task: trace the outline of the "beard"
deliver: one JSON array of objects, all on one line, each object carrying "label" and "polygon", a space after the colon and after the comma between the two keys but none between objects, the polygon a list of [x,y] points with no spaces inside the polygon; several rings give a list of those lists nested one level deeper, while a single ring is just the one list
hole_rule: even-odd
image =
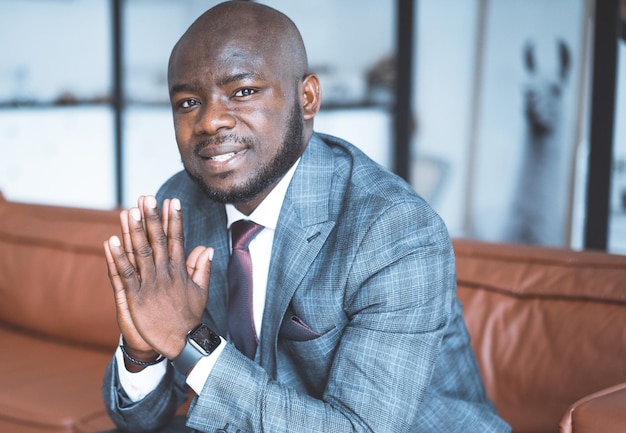
[{"label": "beard", "polygon": [[[297,100],[293,106],[286,127],[281,146],[276,155],[270,162],[260,167],[244,184],[235,186],[228,191],[218,190],[211,187],[210,183],[204,181],[201,176],[192,172],[185,166],[185,170],[190,177],[207,195],[211,200],[225,204],[235,204],[248,202],[256,197],[285,175],[301,155],[303,144],[304,121],[301,107]],[[229,140],[252,144],[252,140],[247,137],[227,136],[217,140],[222,141]],[[203,143],[197,146],[198,151],[207,144]]]}]

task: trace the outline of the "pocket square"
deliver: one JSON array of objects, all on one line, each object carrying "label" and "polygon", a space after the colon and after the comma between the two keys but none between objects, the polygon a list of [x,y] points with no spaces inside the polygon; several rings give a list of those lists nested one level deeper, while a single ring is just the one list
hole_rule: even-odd
[{"label": "pocket square", "polygon": [[285,338],[296,341],[308,341],[321,336],[321,335],[312,329],[297,316],[291,315],[281,324],[280,335]]}]

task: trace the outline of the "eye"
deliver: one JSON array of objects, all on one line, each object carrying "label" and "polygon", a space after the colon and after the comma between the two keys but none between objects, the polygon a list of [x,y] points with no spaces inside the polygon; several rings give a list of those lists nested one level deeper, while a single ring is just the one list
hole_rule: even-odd
[{"label": "eye", "polygon": [[181,108],[191,108],[192,106],[199,105],[199,101],[195,99],[191,98],[183,101],[182,102],[180,105]]},{"label": "eye", "polygon": [[239,90],[235,93],[236,98],[237,97],[245,97],[250,96],[258,92],[254,89],[250,88],[244,88]]}]

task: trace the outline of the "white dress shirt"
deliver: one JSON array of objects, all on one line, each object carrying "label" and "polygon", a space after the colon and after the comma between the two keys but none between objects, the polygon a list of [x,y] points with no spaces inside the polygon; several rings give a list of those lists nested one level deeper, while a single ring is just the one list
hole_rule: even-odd
[{"label": "white dress shirt", "polygon": [[[242,219],[250,220],[264,227],[250,243],[249,248],[253,269],[253,310],[256,333],[259,338],[262,322],[271,254],[275,230],[286,192],[299,162],[299,159],[268,195],[248,217],[240,212],[232,205],[226,204],[227,226],[230,231],[231,224]],[[146,368],[139,372],[132,373],[123,368],[124,360],[122,351],[118,348],[115,355],[119,367],[118,371],[120,383],[132,401],[139,401],[156,388],[166,372],[167,363],[163,362]],[[222,342],[212,354],[200,360],[187,376],[187,384],[199,395],[226,343],[222,337]]]}]

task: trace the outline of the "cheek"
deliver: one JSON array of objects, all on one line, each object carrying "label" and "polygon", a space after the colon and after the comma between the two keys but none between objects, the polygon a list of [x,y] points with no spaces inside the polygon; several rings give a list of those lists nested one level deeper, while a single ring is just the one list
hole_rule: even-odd
[{"label": "cheek", "polygon": [[174,124],[175,139],[177,143],[180,153],[190,152],[191,144],[192,129],[185,124],[179,121],[175,121]]},{"label": "cheek", "polygon": [[272,110],[264,107],[245,117],[245,122],[249,131],[253,133],[261,140],[267,143],[275,144],[282,141],[285,129],[288,127],[289,121],[289,112],[276,109]]}]

